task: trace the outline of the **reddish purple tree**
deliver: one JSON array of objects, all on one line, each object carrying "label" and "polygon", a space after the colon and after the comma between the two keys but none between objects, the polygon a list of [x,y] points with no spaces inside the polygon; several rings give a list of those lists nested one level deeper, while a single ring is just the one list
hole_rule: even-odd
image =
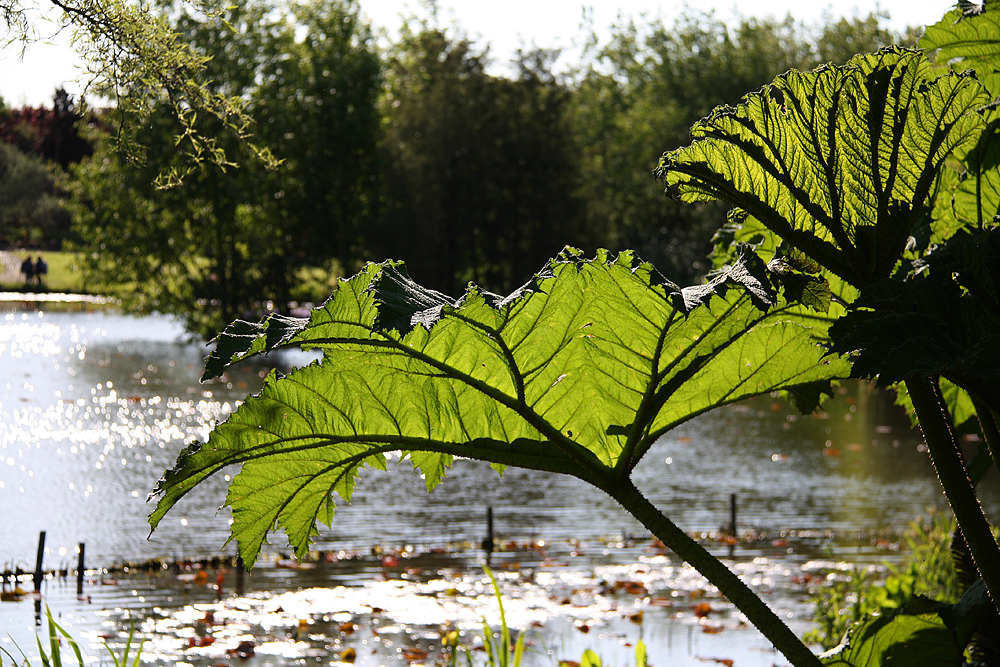
[{"label": "reddish purple tree", "polygon": [[21,151],[57,163],[64,169],[92,153],[92,146],[79,134],[77,122],[83,117],[77,112],[73,97],[60,87],[53,95],[53,108],[25,106],[17,109],[0,108],[0,141],[13,145]]}]

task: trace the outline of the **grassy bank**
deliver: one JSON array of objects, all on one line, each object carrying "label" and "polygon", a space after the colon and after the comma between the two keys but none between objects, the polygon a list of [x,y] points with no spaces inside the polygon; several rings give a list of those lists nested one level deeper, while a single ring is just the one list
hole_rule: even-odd
[{"label": "grassy bank", "polygon": [[43,291],[77,293],[87,293],[79,266],[81,253],[54,251],[45,252],[13,250],[8,252],[18,258],[18,265],[29,253],[34,259],[40,254],[48,266],[48,272],[44,278],[44,284],[41,288],[37,285],[24,285],[24,277],[20,273],[12,274],[8,272],[4,275],[4,279],[0,281],[0,290],[7,291]]},{"label": "grassy bank", "polygon": [[[76,252],[52,251],[45,252],[22,250],[3,251],[5,257],[5,271],[0,271],[0,291],[19,292],[61,292],[77,294],[89,294],[104,293],[85,283],[80,265],[84,254]],[[320,303],[326,299],[335,287],[339,276],[343,273],[338,264],[330,267],[300,267],[296,272],[291,297],[293,301]],[[30,254],[33,259],[41,254],[48,266],[48,272],[45,277],[43,286],[24,284],[24,277],[19,271],[20,262]],[[118,291],[126,291],[132,286],[123,284]]]}]

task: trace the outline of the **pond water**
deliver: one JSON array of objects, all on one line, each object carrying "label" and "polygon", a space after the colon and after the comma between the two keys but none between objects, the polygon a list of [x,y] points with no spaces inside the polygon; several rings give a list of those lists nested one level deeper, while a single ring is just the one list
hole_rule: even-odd
[{"label": "pond water", "polygon": [[[88,569],[159,559],[172,563],[227,554],[228,516],[223,509],[226,477],[220,475],[193,492],[148,536],[146,495],[185,444],[205,437],[211,423],[225,418],[249,392],[256,391],[268,369],[308,363],[312,356],[289,354],[248,362],[213,384],[198,383],[207,347],[186,341],[180,323],[167,316],[133,317],[85,305],[7,304],[0,322],[0,569],[32,569],[40,531],[45,531],[45,567],[75,569],[77,543],[84,543]],[[367,605],[367,642],[378,647],[356,664],[378,664],[387,660],[383,638],[402,632],[415,599],[447,602],[441,610],[420,612],[431,627],[451,610],[457,623],[475,608],[485,580],[475,565],[488,507],[493,508],[496,532],[519,547],[497,555],[518,620],[545,624],[544,616],[557,617],[565,632],[550,630],[573,650],[593,639],[578,628],[597,612],[579,601],[571,607],[582,612],[551,614],[553,589],[571,597],[600,581],[652,579],[643,586],[687,594],[699,587],[683,583],[685,569],[651,547],[641,527],[604,495],[567,477],[510,469],[502,478],[485,465],[459,460],[441,487],[429,494],[407,464],[363,475],[351,505],[339,507],[332,528],[322,530],[315,547],[339,561],[308,570],[282,568],[282,539],[277,535],[248,581],[258,597],[238,597],[243,621],[231,623],[230,645],[245,628],[296,622],[296,606],[315,610],[300,631],[324,637],[328,657],[337,641],[322,630],[352,617],[352,606]],[[945,504],[920,439],[888,401],[859,385],[850,385],[818,415],[801,418],[776,397],[726,407],[683,425],[658,442],[634,473],[639,489],[686,531],[712,533],[728,520],[731,493],[738,499],[738,527],[749,539],[735,553],[734,566],[763,581],[795,578],[788,564],[880,558],[877,548],[916,517]],[[88,585],[90,603],[76,600],[74,585],[53,578],[42,591],[66,621],[95,639],[110,626],[120,635],[123,620],[140,608],[153,634],[179,640],[210,610],[222,617],[233,604],[191,586],[192,580],[171,570],[105,586]],[[0,634],[33,641],[28,602],[0,604]],[[269,658],[260,644],[256,664],[286,664],[317,656],[315,648]],[[192,664],[213,664],[228,657],[218,644],[184,656]],[[682,628],[666,642],[681,653],[705,655]],[[617,602],[609,636],[636,634]],[[983,501],[993,517],[998,505],[997,483],[990,477]],[[150,645],[148,655],[172,662],[170,647]],[[399,554],[405,565],[387,570],[381,554]],[[745,641],[770,664],[754,632]],[[801,596],[782,603],[802,617]],[[233,572],[218,570],[227,592],[233,585]],[[373,614],[384,624],[376,642]],[[711,633],[699,633],[697,642],[710,641]],[[279,594],[301,596],[275,603]]]}]

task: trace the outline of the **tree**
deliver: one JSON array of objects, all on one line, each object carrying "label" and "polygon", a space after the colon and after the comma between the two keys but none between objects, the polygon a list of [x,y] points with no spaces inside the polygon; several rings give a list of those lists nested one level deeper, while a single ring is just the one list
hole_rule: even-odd
[{"label": "tree", "polygon": [[7,109],[0,106],[0,141],[13,145],[23,152],[30,153],[48,161],[54,162],[64,169],[91,153],[90,144],[81,136],[77,123],[84,118],[77,112],[75,100],[63,88],[55,90],[52,108],[26,106],[19,109]]},{"label": "tree", "polygon": [[49,241],[65,236],[69,228],[69,215],[59,202],[53,175],[43,161],[36,157],[23,153],[10,144],[0,142],[0,245],[8,247],[45,247]]},{"label": "tree", "polygon": [[464,38],[453,38],[444,30],[424,24],[405,28],[388,66],[384,142],[385,180],[378,247],[384,254],[409,257],[412,270],[438,289],[453,290],[473,279],[497,290],[511,289],[524,274],[534,270],[567,240],[580,245],[592,245],[592,236],[580,218],[573,140],[565,119],[571,93],[550,71],[555,54],[538,51],[519,54],[514,77],[493,76],[487,72],[488,54]]},{"label": "tree", "polygon": [[[261,1],[234,4],[224,19],[177,12],[173,29],[205,63],[206,89],[216,95],[244,99],[246,112],[255,120],[260,140],[269,143],[283,164],[271,171],[249,155],[250,148],[236,137],[226,138],[222,121],[210,116],[191,121],[194,133],[220,137],[216,144],[240,165],[206,163],[195,168],[174,146],[177,128],[167,99],[143,127],[149,157],[145,166],[125,168],[106,141],[96,155],[75,171],[76,181],[70,185],[76,199],[77,228],[85,248],[95,253],[86,272],[92,280],[129,286],[123,296],[133,309],[183,313],[191,331],[205,335],[236,316],[268,309],[286,310],[294,272],[305,263],[348,261],[357,243],[358,213],[370,205],[372,173],[366,154],[374,153],[378,61],[368,28],[359,22],[356,3],[346,2],[319,9],[305,4],[294,8],[301,24]],[[183,178],[169,190],[153,187],[158,173],[183,173]],[[140,126],[138,120],[130,119],[130,133]],[[300,24],[311,28],[297,37]]]},{"label": "tree", "polygon": [[[177,149],[192,165],[207,162],[221,164],[230,161],[220,142],[220,135],[203,135],[195,131],[196,120],[207,115],[215,118],[226,136],[238,138],[250,150],[250,154],[268,164],[273,163],[266,150],[254,145],[248,132],[243,100],[210,90],[202,76],[207,60],[184,44],[155,5],[123,3],[112,0],[49,0],[57,25],[72,32],[76,49],[88,65],[88,79],[85,83],[85,93],[94,92],[113,101],[113,113],[118,115],[117,147],[133,158],[140,158],[144,133],[127,131],[128,126],[121,121],[128,117],[138,120],[140,126],[156,108],[167,108],[181,127],[176,136]],[[27,49],[36,38],[34,8],[18,0],[0,0],[0,20],[6,24],[8,37],[4,46],[19,42]],[[221,15],[209,3],[195,2],[188,6],[208,17]],[[157,174],[162,183],[175,182],[186,169]]]},{"label": "tree", "polygon": [[263,79],[253,98],[252,109],[260,137],[283,162],[274,191],[286,220],[286,254],[293,266],[303,263],[321,266],[333,259],[343,266],[353,266],[363,252],[377,212],[379,184],[377,154],[381,128],[381,116],[378,103],[382,87],[382,65],[371,28],[361,20],[356,0],[330,3],[300,3],[292,5],[292,23],[303,36],[297,40],[291,33],[270,53],[261,54],[260,69]]},{"label": "tree", "polygon": [[89,143],[81,136],[78,122],[82,119],[71,96],[61,88],[54,93],[53,108],[37,107],[8,108],[0,102],[0,244],[56,248],[69,231],[70,215],[59,202],[60,194],[56,186],[57,172],[46,165],[53,164],[64,170],[92,152]]}]

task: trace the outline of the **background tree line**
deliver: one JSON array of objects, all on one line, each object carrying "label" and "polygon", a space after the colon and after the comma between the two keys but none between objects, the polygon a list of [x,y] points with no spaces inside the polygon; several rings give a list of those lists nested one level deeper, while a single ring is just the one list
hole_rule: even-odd
[{"label": "background tree line", "polygon": [[75,107],[73,98],[61,88],[54,93],[52,108],[27,106],[9,109],[0,98],[0,247],[57,248],[69,233],[71,221],[68,211],[61,205],[56,185],[56,175],[92,152],[90,144],[81,135],[77,124],[82,118]]},{"label": "background tree line", "polygon": [[[633,248],[680,284],[704,272],[711,236],[723,220],[723,208],[682,206],[665,198],[651,174],[662,152],[687,143],[689,126],[719,104],[732,103],[791,67],[806,69],[891,43],[915,43],[916,34],[894,35],[876,14],[809,28],[791,20],[742,19],[731,26],[707,14],[684,14],[669,24],[659,19],[621,19],[603,39],[593,30],[578,64],[556,70],[559,53],[542,49],[521,50],[510,64],[492,62],[488,48],[432,18],[407,19],[393,43],[379,41],[355,0],[271,4],[266,0],[238,0],[225,16],[204,16],[182,6],[164,6],[163,15],[193,54],[206,57],[203,83],[210,94],[243,101],[253,136],[281,162],[276,168],[254,157],[255,148],[225,130],[228,119],[205,114],[178,122],[170,95],[160,95],[161,107],[133,122],[121,114],[87,130],[89,155],[73,161],[61,182],[73,213],[72,247],[88,252],[87,271],[95,288],[117,285],[127,307],[183,314],[194,333],[213,332],[235,317],[329,293],[326,277],[350,274],[365,260],[404,259],[418,282],[454,295],[471,279],[494,293],[508,293],[568,243],[587,250]],[[125,133],[128,144],[144,147],[138,162],[126,161],[116,149]],[[218,154],[201,156],[196,134],[213,138]],[[171,188],[156,187],[164,172],[185,176]],[[123,94],[158,98],[139,81]]]}]

